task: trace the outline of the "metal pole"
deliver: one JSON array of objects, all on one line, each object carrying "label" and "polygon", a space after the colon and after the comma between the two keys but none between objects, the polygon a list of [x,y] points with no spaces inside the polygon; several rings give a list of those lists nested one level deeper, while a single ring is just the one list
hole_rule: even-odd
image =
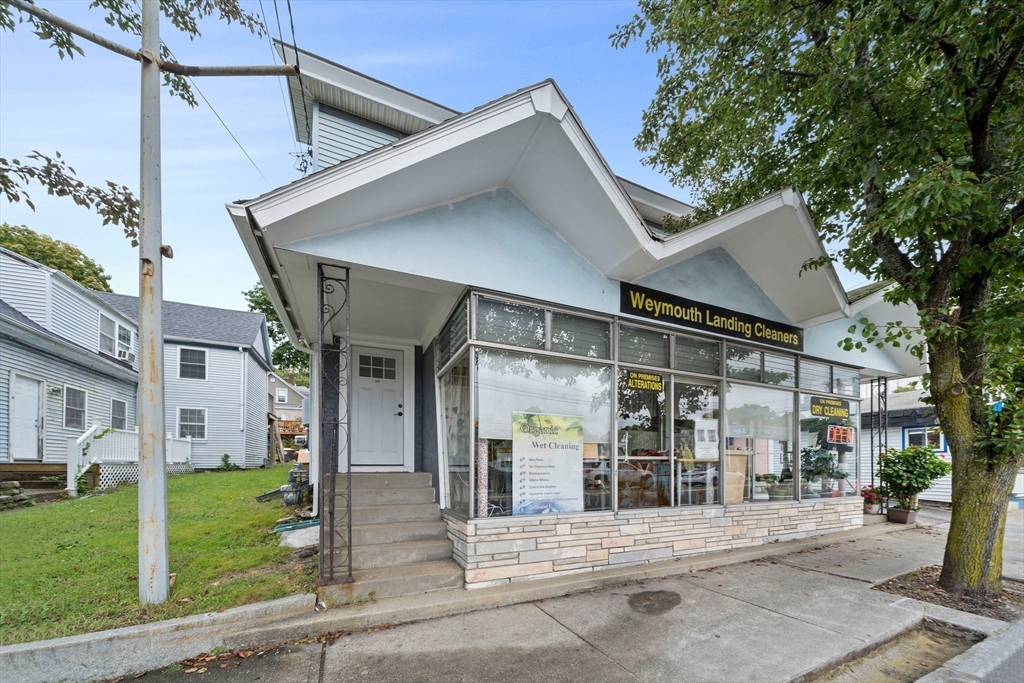
[{"label": "metal pole", "polygon": [[163,370],[160,143],[160,105],[159,30],[160,0],[142,0],[141,137],[140,212],[139,231],[140,278],[139,299],[139,483],[138,493],[139,509],[139,595],[141,604],[160,604],[168,599],[169,587],[165,447],[164,436],[165,426]]}]

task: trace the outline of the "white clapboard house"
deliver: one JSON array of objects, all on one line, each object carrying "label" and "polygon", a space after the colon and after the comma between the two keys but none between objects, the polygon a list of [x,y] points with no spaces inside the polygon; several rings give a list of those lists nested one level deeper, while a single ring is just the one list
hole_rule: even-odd
[{"label": "white clapboard house", "polygon": [[[80,466],[102,462],[124,464],[99,484],[107,485],[130,479],[137,456],[138,333],[137,298],[88,290],[62,273],[8,250],[0,248],[0,467],[6,478],[34,479],[66,469],[69,459],[81,459]],[[166,424],[169,468],[217,468],[225,452],[237,466],[262,466],[266,455],[266,399],[269,350],[263,314],[164,302]]]}]

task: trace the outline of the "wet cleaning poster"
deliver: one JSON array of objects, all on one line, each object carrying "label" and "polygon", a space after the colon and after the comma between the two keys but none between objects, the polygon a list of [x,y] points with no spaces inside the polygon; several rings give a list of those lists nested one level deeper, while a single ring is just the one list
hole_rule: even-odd
[{"label": "wet cleaning poster", "polygon": [[513,515],[583,511],[584,507],[583,480],[583,417],[519,412],[512,414],[513,434]]}]

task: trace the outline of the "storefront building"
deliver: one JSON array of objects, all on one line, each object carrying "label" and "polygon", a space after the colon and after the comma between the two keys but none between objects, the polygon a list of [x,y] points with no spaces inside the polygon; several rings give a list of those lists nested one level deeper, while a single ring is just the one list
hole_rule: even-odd
[{"label": "storefront building", "polygon": [[[918,361],[879,349],[850,354],[837,345],[865,313],[851,305],[831,268],[800,273],[804,262],[824,254],[800,194],[788,189],[674,236],[659,231],[664,215],[684,216],[692,207],[612,175],[558,87],[548,80],[462,114],[302,52],[303,86],[292,85],[297,130],[310,130],[317,173],[254,200],[229,204],[231,217],[294,343],[312,351],[316,424],[310,431],[323,525],[359,524],[347,473],[428,473],[451,550],[467,588],[654,561],[852,528],[862,524],[859,469],[860,383],[868,377],[906,375]],[[322,555],[361,553],[343,534],[327,535]]]}]

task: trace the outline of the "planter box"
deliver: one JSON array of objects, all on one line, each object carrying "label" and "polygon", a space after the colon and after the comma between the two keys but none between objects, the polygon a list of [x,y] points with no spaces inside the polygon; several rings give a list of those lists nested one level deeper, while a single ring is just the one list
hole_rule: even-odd
[{"label": "planter box", "polygon": [[905,524],[913,524],[916,520],[917,510],[906,510],[894,508],[889,508],[887,513],[889,522]]}]

